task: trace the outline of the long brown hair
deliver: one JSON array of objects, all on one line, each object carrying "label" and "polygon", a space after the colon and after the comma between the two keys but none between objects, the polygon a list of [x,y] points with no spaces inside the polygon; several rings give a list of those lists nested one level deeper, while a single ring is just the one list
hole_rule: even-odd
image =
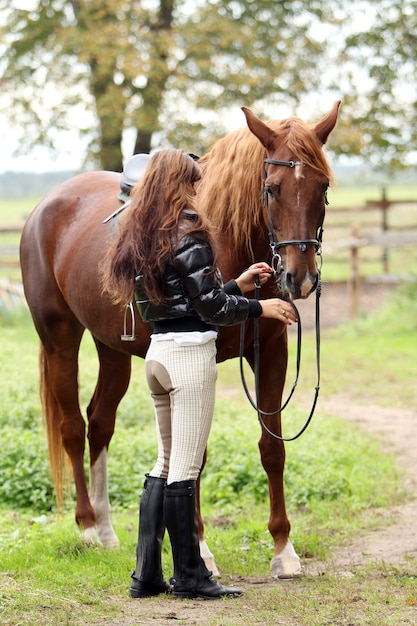
[{"label": "long brown hair", "polygon": [[[142,283],[149,299],[157,303],[162,302],[164,295],[164,276],[167,263],[173,262],[178,239],[187,233],[194,233],[207,242],[214,248],[210,232],[210,226],[203,217],[196,212],[194,184],[201,178],[201,170],[198,164],[188,155],[181,150],[165,149],[152,154],[143,178],[132,191],[130,206],[126,209],[118,224],[119,236],[113,240],[100,267],[103,291],[109,294],[113,302],[124,304],[132,299],[134,292],[134,277],[139,273],[143,276]],[[181,218],[185,208],[195,212],[195,219],[188,221],[186,229]]]}]

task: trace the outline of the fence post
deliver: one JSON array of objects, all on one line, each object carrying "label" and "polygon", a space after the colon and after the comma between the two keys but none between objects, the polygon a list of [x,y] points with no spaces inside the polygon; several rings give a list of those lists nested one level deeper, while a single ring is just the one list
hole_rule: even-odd
[{"label": "fence post", "polygon": [[351,230],[352,242],[350,260],[350,273],[349,280],[350,302],[350,319],[355,319],[358,317],[360,301],[361,287],[361,283],[359,267],[359,224],[353,223]]},{"label": "fence post", "polygon": [[[387,215],[390,204],[387,200],[386,195],[386,190],[385,185],[382,189],[382,193],[381,204],[380,204],[382,212],[382,232],[385,233],[388,231],[388,220]],[[383,247],[382,254],[382,260],[383,270],[385,274],[389,274],[389,255],[387,247]]]}]

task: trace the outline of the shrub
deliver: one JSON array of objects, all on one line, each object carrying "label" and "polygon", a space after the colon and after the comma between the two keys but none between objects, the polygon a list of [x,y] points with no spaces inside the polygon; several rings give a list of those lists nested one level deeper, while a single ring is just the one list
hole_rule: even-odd
[{"label": "shrub", "polygon": [[40,431],[19,430],[11,427],[2,427],[2,453],[0,457],[0,502],[14,508],[31,508],[36,511],[50,510],[54,506],[53,483],[49,476],[48,454],[45,439]]}]

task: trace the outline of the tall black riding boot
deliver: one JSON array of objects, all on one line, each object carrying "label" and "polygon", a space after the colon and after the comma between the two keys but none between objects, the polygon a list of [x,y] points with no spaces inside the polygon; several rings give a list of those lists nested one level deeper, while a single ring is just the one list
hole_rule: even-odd
[{"label": "tall black riding boot", "polygon": [[131,597],[138,598],[153,596],[171,591],[171,587],[163,578],[161,560],[162,541],[165,533],[165,526],[163,514],[163,507],[165,479],[147,475],[144,485],[140,503],[138,540],[136,554],[136,568],[131,577],[133,579],[130,590]]},{"label": "tall black riding boot", "polygon": [[241,591],[234,588],[227,588],[221,585],[212,577],[212,573],[206,567],[200,554],[198,534],[198,522],[196,506],[196,481],[179,481],[165,487],[164,510],[165,523],[170,537],[174,566],[174,576],[170,581],[173,586],[173,594],[178,597],[191,598],[217,599],[221,597],[239,595]]}]

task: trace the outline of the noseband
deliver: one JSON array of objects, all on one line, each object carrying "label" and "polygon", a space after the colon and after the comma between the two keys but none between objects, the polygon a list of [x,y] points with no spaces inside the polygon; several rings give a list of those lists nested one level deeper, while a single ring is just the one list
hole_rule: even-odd
[{"label": "noseband", "polygon": [[[322,225],[318,230],[317,239],[298,239],[277,241],[268,205],[269,196],[271,192],[265,188],[266,174],[265,169],[264,184],[264,203],[267,211],[270,245],[272,256],[272,265],[278,290],[282,293],[286,293],[288,300],[295,312],[298,320],[297,337],[296,371],[294,383],[286,400],[277,410],[270,412],[261,411],[259,404],[259,353],[260,349],[259,338],[259,318],[254,319],[254,371],[256,400],[254,401],[251,396],[245,380],[243,369],[244,332],[244,322],[241,326],[240,344],[240,368],[242,383],[247,397],[253,408],[257,411],[259,422],[269,435],[283,442],[292,441],[300,437],[308,427],[313,416],[318,398],[320,386],[320,315],[319,300],[321,293],[321,285],[320,281],[321,265],[318,269],[318,281],[316,289],[316,300],[315,313],[317,382],[311,409],[306,421],[298,433],[291,437],[285,438],[271,431],[264,422],[263,417],[277,415],[286,408],[296,388],[299,376],[301,359],[301,340],[302,332],[300,315],[293,301],[289,297],[288,289],[282,283],[282,277],[284,273],[284,267],[281,256],[278,251],[282,247],[290,245],[299,245],[301,251],[305,253],[307,245],[314,245],[316,253],[321,259]],[[264,163],[293,168],[302,163],[291,161],[284,161],[265,158]],[[259,297],[260,284],[258,279],[255,283],[255,298]]]}]

